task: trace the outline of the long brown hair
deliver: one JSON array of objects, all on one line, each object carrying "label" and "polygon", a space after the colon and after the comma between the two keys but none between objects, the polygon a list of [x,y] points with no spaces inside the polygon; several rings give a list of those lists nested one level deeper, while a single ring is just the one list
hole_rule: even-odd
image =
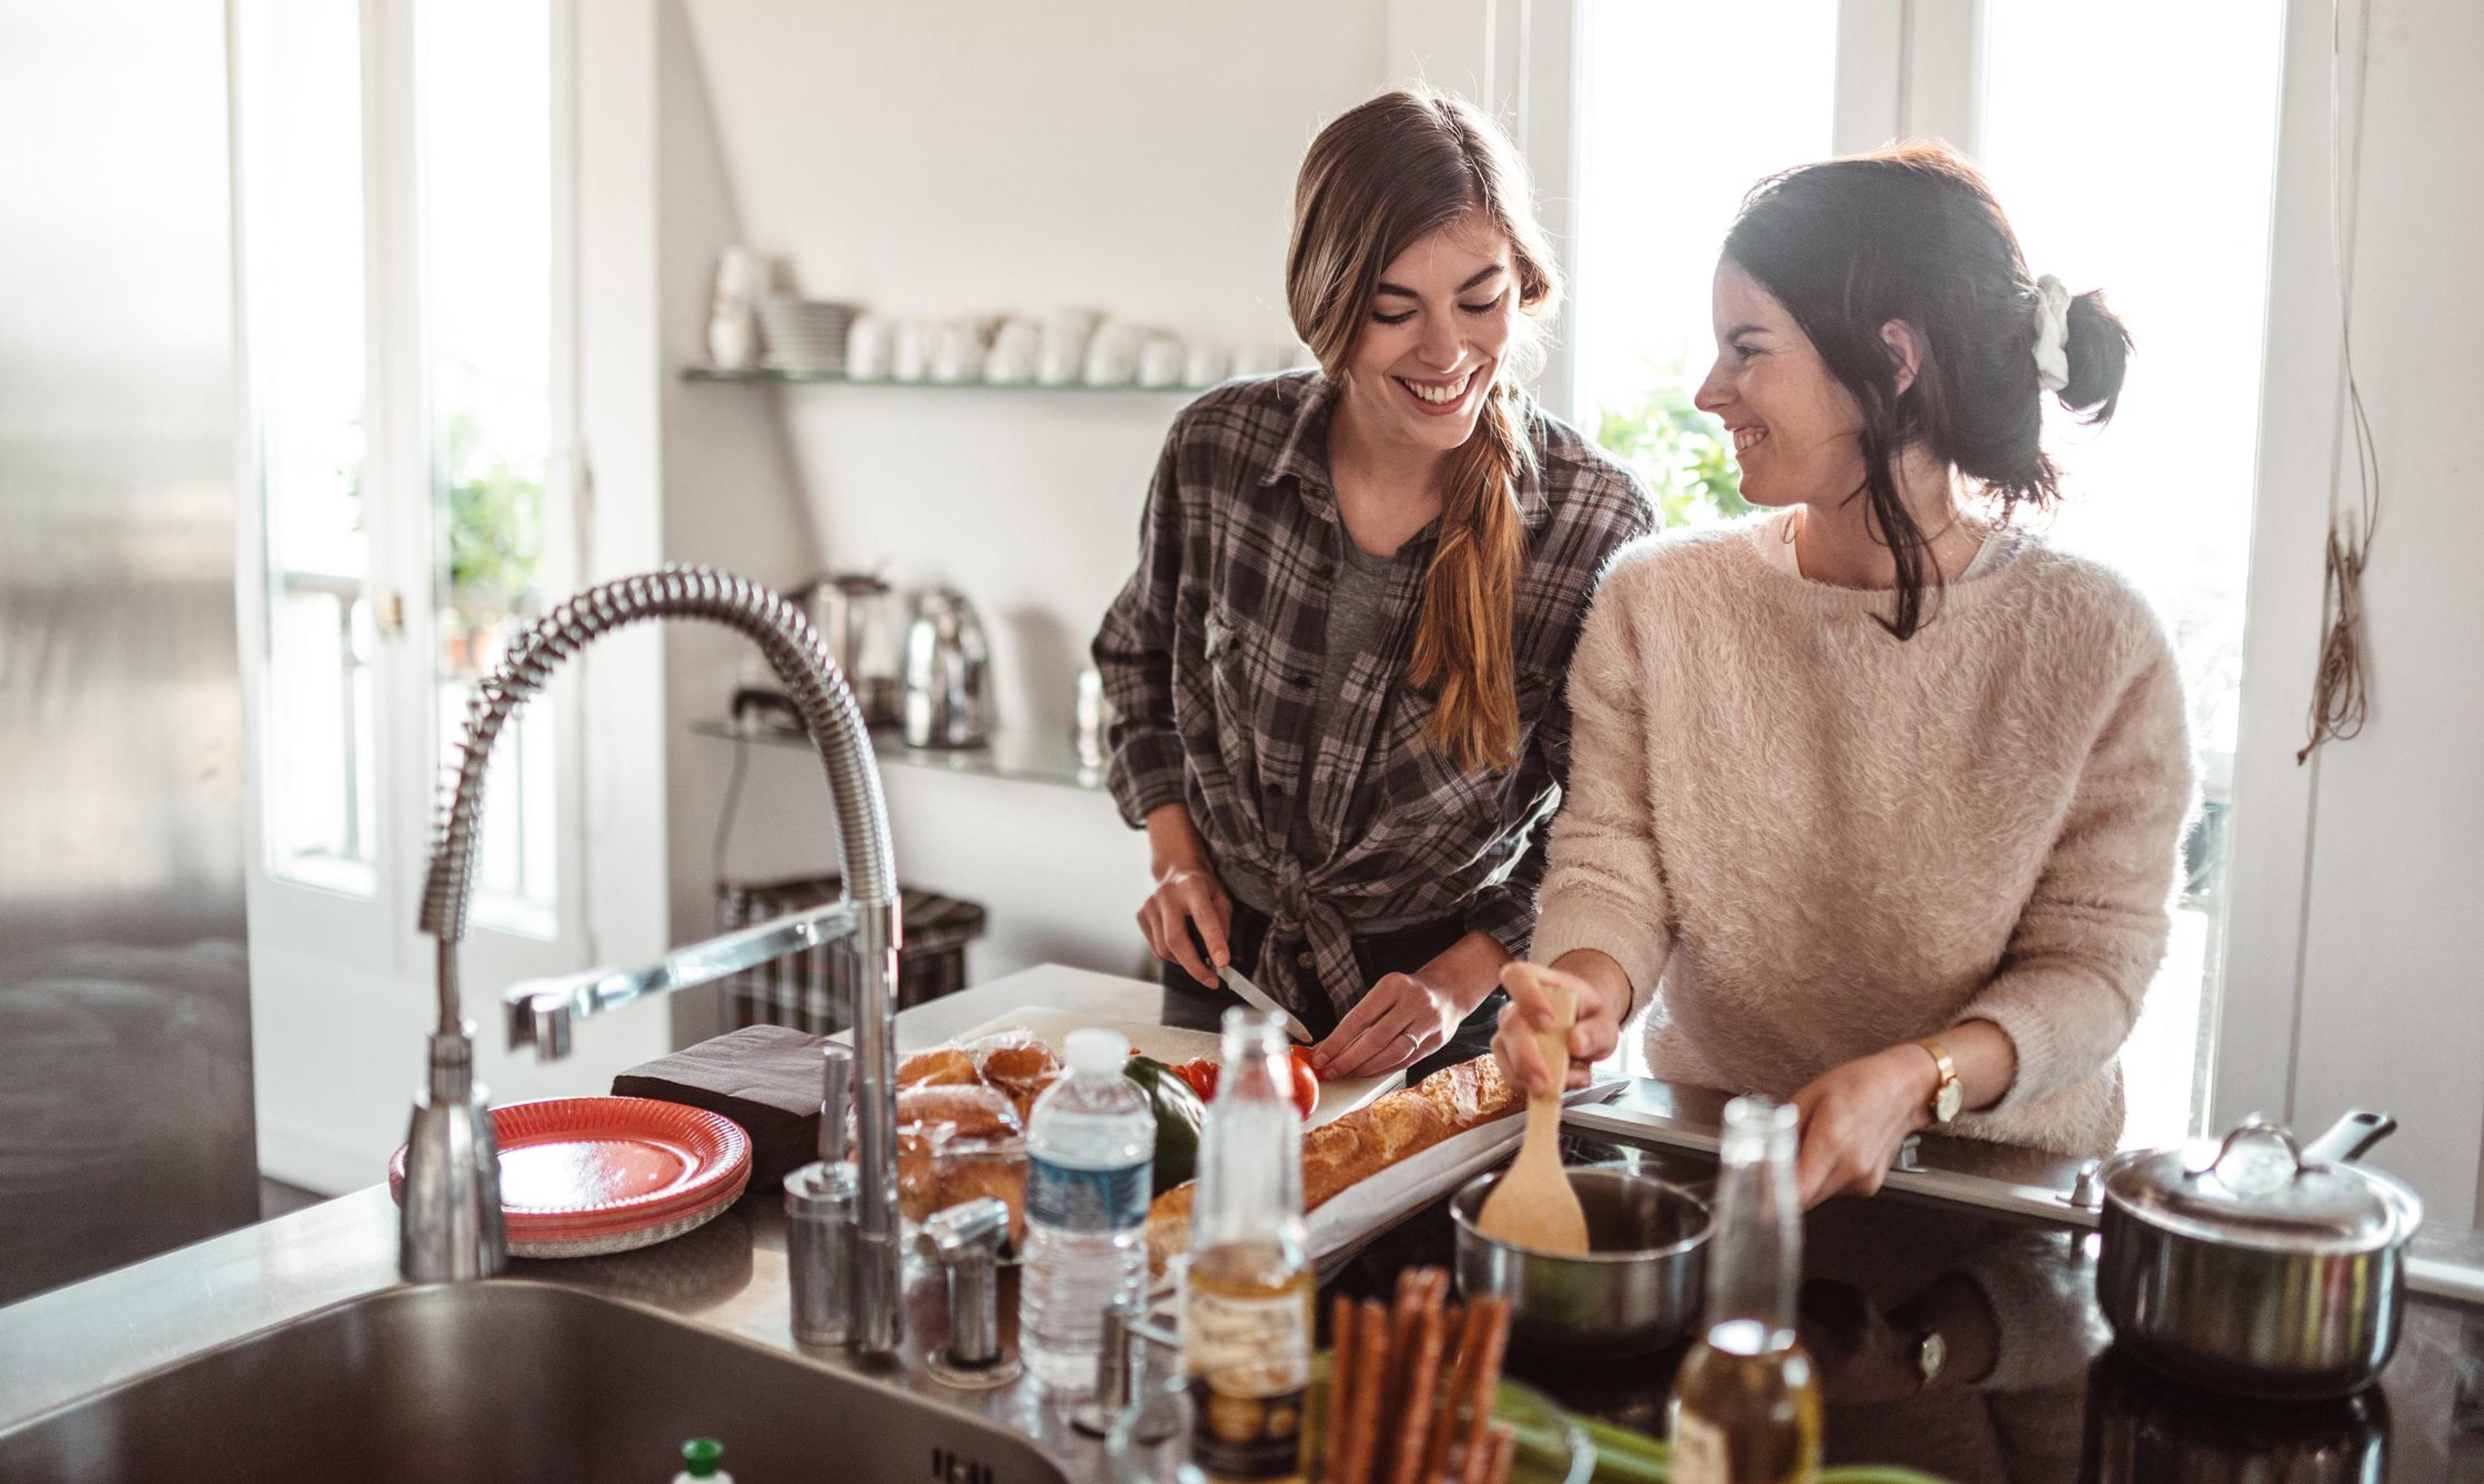
[{"label": "long brown hair", "polygon": [[[1983,485],[2007,513],[2022,504],[2046,509],[2059,498],[2059,471],[2040,444],[2042,390],[2032,351],[2038,329],[2038,288],[1997,200],[1974,166],[1941,144],[1909,144],[1870,154],[1799,167],[1762,181],[1750,194],[1725,240],[1724,255],[1750,274],[1787,310],[1861,409],[1865,484],[1856,491],[1896,561],[1897,612],[1882,625],[1903,641],[1925,622],[1924,591],[1941,580],[1925,536],[1900,495],[1895,466],[1905,449],[1916,445]],[[2108,421],[2116,408],[2131,348],[2129,333],[2096,291],[2068,300],[2066,383],[2054,394],[2091,424]],[[1912,325],[1926,347],[1915,379],[1900,391],[1897,361],[1879,331],[1892,318]]]},{"label": "long brown hair", "polygon": [[[1388,92],[1336,119],[1313,141],[1299,175],[1287,265],[1287,301],[1293,324],[1331,379],[1342,383],[1356,338],[1370,319],[1377,285],[1388,264],[1422,238],[1476,211],[1511,243],[1518,305],[1530,315],[1548,314],[1558,303],[1562,281],[1549,240],[1533,213],[1530,180],[1514,146],[1489,117],[1463,99],[1419,88]],[[1512,640],[1513,597],[1524,555],[1524,531],[1516,502],[1516,481],[1534,457],[1512,364],[1537,349],[1522,319],[1472,435],[1450,457],[1438,546],[1424,581],[1422,607],[1407,671],[1414,685],[1437,688],[1437,706],[1426,736],[1463,768],[1510,767],[1517,761],[1519,732]]]}]

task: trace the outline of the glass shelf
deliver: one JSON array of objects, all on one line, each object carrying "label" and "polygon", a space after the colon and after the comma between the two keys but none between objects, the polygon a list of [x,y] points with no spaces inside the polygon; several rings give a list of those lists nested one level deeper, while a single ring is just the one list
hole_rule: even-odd
[{"label": "glass shelf", "polygon": [[1192,397],[1212,389],[1204,386],[1144,387],[1134,384],[1095,386],[1079,383],[1070,384],[963,382],[851,378],[841,372],[767,367],[726,368],[693,364],[682,368],[683,381],[781,385],[828,385],[864,388],[898,388],[945,391],[978,391],[1122,394]]},{"label": "glass shelf", "polygon": [[[1106,769],[1081,764],[1071,738],[1043,732],[1000,733],[985,747],[960,749],[918,748],[907,746],[897,729],[884,727],[873,729],[874,750],[880,762],[958,773],[1099,792],[1106,788]],[[690,730],[697,735],[726,740],[742,740],[812,753],[812,745],[803,732],[767,722],[703,718],[690,722]]]}]

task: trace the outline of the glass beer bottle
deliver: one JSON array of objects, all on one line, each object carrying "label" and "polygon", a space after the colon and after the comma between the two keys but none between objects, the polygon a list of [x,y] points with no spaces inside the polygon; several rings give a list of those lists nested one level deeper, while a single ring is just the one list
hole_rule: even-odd
[{"label": "glass beer bottle", "polygon": [[1193,1399],[1192,1464],[1210,1480],[1298,1481],[1303,1477],[1301,1436],[1312,1348],[1314,1275],[1308,1252],[1301,1195],[1301,1125],[1289,1094],[1292,1053],[1281,1021],[1272,1015],[1235,1007],[1224,1014],[1221,1075],[1202,1130],[1181,1319],[1183,1358]]},{"label": "glass beer bottle", "polygon": [[1815,1365],[1796,1340],[1796,1306],[1800,1268],[1801,1223],[1795,1178],[1797,1110],[1763,1098],[1742,1096],[1727,1106],[1708,1259],[1708,1289],[1702,1337],[1691,1346],[1677,1374],[1669,1419],[1675,1484],[1784,1484],[1816,1479],[1821,1462],[1822,1404]]}]

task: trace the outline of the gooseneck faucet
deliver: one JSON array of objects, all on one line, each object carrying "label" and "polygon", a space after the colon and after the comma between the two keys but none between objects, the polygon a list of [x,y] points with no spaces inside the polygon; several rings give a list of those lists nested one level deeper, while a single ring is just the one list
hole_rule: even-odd
[{"label": "gooseneck faucet", "polygon": [[902,1336],[902,1265],[896,1163],[894,1018],[899,896],[884,800],[869,735],[847,681],[801,611],[774,592],[737,577],[700,567],[672,567],[590,586],[562,602],[516,642],[470,700],[461,754],[442,799],[430,845],[419,926],[437,939],[438,1025],[431,1035],[428,1083],[416,1099],[402,1196],[400,1267],[410,1281],[450,1281],[489,1276],[506,1263],[496,1150],[483,1090],[472,1082],[472,1026],[462,1014],[457,951],[466,927],[485,780],[493,747],[516,708],[541,690],[557,665],[602,635],[645,619],[691,618],[719,623],[753,639],[791,697],[822,760],[836,814],[847,894],[842,901],[676,950],[653,965],[598,970],[513,986],[505,992],[510,1046],[531,1043],[544,1061],[567,1054],[571,1022],[641,997],[703,984],[793,949],[838,939],[854,971],[858,1178],[852,1305],[854,1344],[868,1353],[893,1354]]}]

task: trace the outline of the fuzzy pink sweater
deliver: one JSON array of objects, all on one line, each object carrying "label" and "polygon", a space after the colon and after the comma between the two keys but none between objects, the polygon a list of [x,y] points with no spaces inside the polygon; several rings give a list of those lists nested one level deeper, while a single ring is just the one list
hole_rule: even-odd
[{"label": "fuzzy pink sweater", "polygon": [[2169,643],[2142,598],[2111,571],[2024,537],[2013,560],[1930,599],[1934,618],[1903,644],[1875,622],[1890,596],[1809,582],[1773,568],[1742,526],[1644,542],[1615,558],[1581,634],[1569,683],[1575,728],[1567,801],[1553,828],[1533,957],[1544,963],[1579,947],[1606,951],[1630,974],[1657,1076],[1783,1097],[1841,1063],[1977,1017],[1996,1022],[2015,1042],[2018,1075],[2000,1104],[1958,1120],[1958,1133],[2088,1155],[2113,1150],[2124,1118],[2118,1057],[2162,955],[2192,777],[2183,701]]}]

